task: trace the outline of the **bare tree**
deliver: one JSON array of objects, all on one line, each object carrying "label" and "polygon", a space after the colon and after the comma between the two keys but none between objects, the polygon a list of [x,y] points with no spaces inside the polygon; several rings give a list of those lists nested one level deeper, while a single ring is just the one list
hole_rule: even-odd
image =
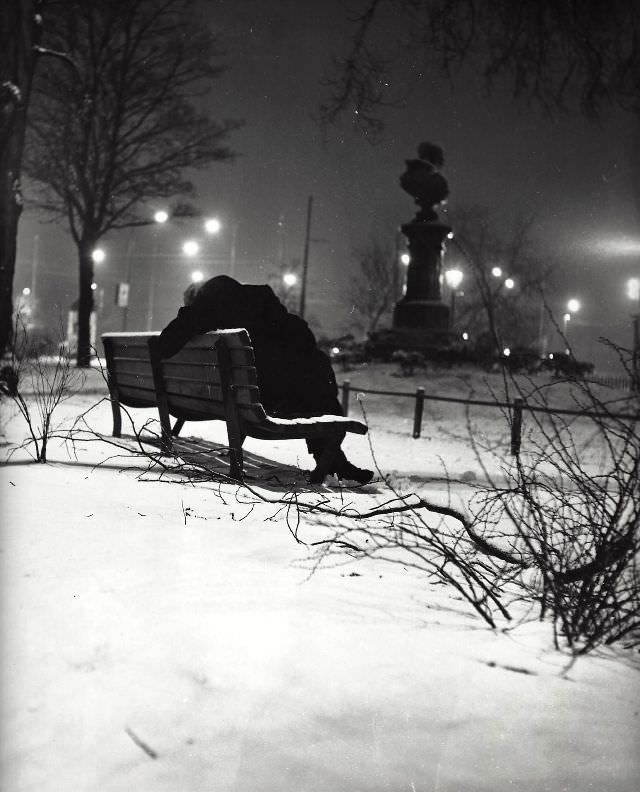
[{"label": "bare tree", "polygon": [[66,222],[79,253],[78,366],[87,366],[90,361],[90,315],[92,308],[93,248],[107,231],[149,223],[143,212],[145,200],[190,196],[195,189],[183,172],[188,168],[202,168],[214,162],[232,159],[233,154],[226,144],[229,133],[240,125],[235,121],[214,122],[198,111],[197,102],[209,92],[211,81],[222,73],[217,39],[197,21],[195,0],[85,0],[78,2],[68,1],[45,26],[47,44],[66,53],[76,68],[55,63],[37,75],[25,157],[25,172],[37,182],[36,205]]},{"label": "bare tree", "polygon": [[38,3],[34,0],[5,0],[0,5],[0,354],[9,347],[12,333],[12,292],[15,267],[17,230],[23,204],[20,180],[28,105],[37,56],[37,45],[40,38],[41,27],[36,14]]},{"label": "bare tree", "polygon": [[358,265],[358,272],[351,278],[350,298],[366,332],[371,333],[375,330],[380,320],[393,308],[397,287],[397,280],[394,274],[394,269],[397,265],[390,247],[378,241],[372,241],[367,244],[355,250],[354,255]]},{"label": "bare tree", "polygon": [[[575,97],[586,116],[595,116],[607,104],[615,104],[637,113],[640,109],[640,11],[636,0],[585,0],[579,3],[553,0],[357,0],[350,5],[351,38],[345,54],[336,60],[327,82],[328,96],[320,108],[319,121],[331,124],[346,111],[364,133],[374,134],[382,128],[381,110],[399,99],[392,76],[403,70],[401,84],[405,85],[428,65],[437,67],[450,78],[463,63],[472,63],[482,72],[489,88],[500,79],[510,82],[514,96],[535,100],[548,110],[563,107]],[[389,28],[398,32],[390,37]]]},{"label": "bare tree", "polygon": [[490,338],[494,350],[501,350],[505,341],[512,345],[531,345],[536,343],[540,311],[542,307],[541,289],[550,272],[535,255],[529,233],[531,221],[516,219],[509,229],[500,226],[486,209],[479,206],[470,205],[451,210],[449,216],[455,225],[455,235],[450,246],[452,257],[462,255],[462,265],[470,277],[471,284],[465,290],[465,300],[460,304],[459,319],[477,338],[482,334]]}]

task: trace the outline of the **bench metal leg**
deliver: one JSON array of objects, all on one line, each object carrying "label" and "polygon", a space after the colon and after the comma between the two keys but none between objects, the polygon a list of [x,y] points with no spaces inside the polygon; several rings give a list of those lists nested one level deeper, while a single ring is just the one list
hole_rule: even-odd
[{"label": "bench metal leg", "polygon": [[112,436],[117,438],[121,437],[122,423],[121,412],[120,405],[116,398],[111,397],[111,404],[113,420],[113,425]]},{"label": "bench metal leg", "polygon": [[185,421],[184,419],[177,419],[171,431],[172,436],[178,436],[184,425]]},{"label": "bench metal leg", "polygon": [[239,481],[243,481],[243,454],[241,446],[235,447],[237,448],[230,447],[230,461],[229,474],[232,479]]}]

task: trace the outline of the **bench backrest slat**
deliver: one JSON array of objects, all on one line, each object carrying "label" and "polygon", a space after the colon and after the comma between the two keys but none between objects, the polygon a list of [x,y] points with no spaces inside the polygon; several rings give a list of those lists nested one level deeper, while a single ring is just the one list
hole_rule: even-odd
[{"label": "bench backrest slat", "polygon": [[108,367],[108,376],[111,390],[116,389],[118,401],[126,406],[139,407],[154,407],[157,403],[153,376],[148,349],[148,336],[133,336],[113,334],[106,334],[103,338]]}]

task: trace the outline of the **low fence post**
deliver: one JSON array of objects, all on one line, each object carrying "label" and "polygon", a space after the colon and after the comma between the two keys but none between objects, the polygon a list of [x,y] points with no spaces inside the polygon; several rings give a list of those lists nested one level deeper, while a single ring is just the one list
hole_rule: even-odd
[{"label": "low fence post", "polygon": [[342,385],[342,409],[345,416],[349,415],[348,414],[349,408],[350,384],[350,380],[345,380]]},{"label": "low fence post", "polygon": [[519,455],[521,444],[522,416],[523,408],[523,398],[517,398],[514,400],[511,430],[511,455],[515,456]]},{"label": "low fence post", "polygon": [[424,403],[424,395],[425,393],[424,388],[418,388],[416,392],[416,400],[414,417],[413,438],[415,439],[420,437]]}]

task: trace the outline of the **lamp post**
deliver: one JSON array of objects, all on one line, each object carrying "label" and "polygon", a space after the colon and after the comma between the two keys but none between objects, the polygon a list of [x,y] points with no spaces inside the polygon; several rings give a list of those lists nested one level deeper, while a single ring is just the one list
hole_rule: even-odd
[{"label": "lamp post", "polygon": [[158,232],[158,227],[163,225],[168,221],[169,217],[168,213],[163,210],[159,210],[154,213],[153,219],[156,226],[153,233],[154,237],[153,248],[150,271],[150,276],[148,292],[147,315],[147,331],[152,331],[154,309],[155,305],[155,283],[156,285],[155,272],[158,255],[158,245],[159,241]]},{"label": "lamp post", "polygon": [[636,277],[632,277],[627,282],[627,294],[634,304],[634,309],[632,315],[633,338],[632,355],[632,374],[631,389],[633,393],[640,393],[640,287],[640,278]]},{"label": "lamp post", "polygon": [[449,319],[450,329],[453,329],[454,325],[455,309],[455,301],[456,291],[460,285],[464,277],[462,271],[455,269],[450,269],[445,272],[445,279],[450,291],[450,315]]},{"label": "lamp post", "polygon": [[563,334],[567,347],[566,351],[569,355],[571,351],[567,336],[569,324],[573,314],[577,313],[581,307],[580,301],[575,298],[572,298],[567,301],[567,311],[563,316]]}]

